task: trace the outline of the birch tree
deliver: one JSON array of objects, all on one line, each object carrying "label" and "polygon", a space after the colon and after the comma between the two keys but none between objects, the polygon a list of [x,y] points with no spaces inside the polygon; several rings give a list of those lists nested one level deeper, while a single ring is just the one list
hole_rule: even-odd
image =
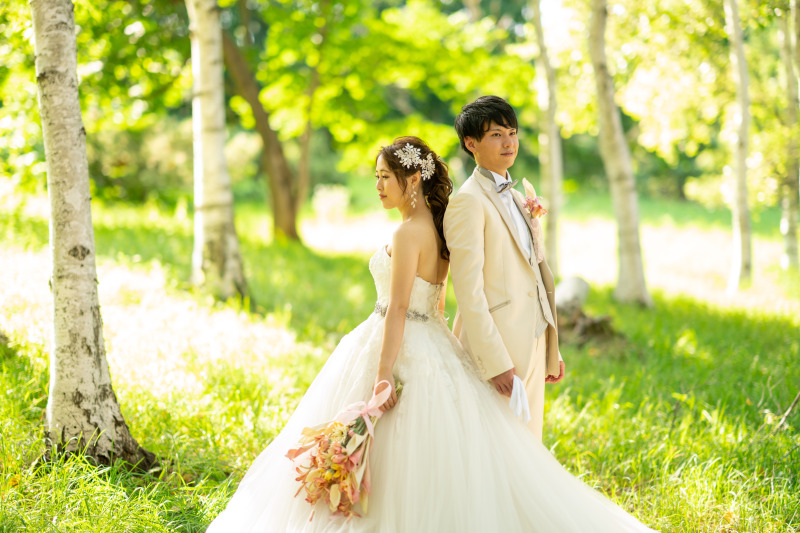
[{"label": "birch tree", "polygon": [[234,222],[233,197],[224,151],[226,134],[223,74],[222,29],[216,0],[185,0],[190,21],[193,88],[192,108],[194,159],[194,245],[192,261],[192,279],[194,284],[203,287],[218,298],[225,300],[237,294],[243,298],[248,295]]},{"label": "birch tree", "polygon": [[738,9],[737,0],[724,0],[727,31],[730,41],[730,56],[736,88],[737,100],[732,120],[737,131],[733,134],[734,170],[734,189],[732,211],[733,233],[733,252],[731,270],[728,285],[728,291],[735,291],[744,283],[748,283],[752,276],[752,240],[747,188],[747,168],[748,136],[750,119],[749,100],[749,78],[744,50],[742,29]]},{"label": "birch tree", "polygon": [[791,11],[794,22],[794,55],[795,67],[797,75],[800,76],[800,0],[792,0],[791,5]]},{"label": "birch tree", "polygon": [[555,70],[550,60],[546,44],[542,21],[540,0],[533,0],[531,4],[535,31],[540,54],[537,60],[537,76],[544,72],[544,83],[539,84],[539,107],[543,111],[544,125],[539,135],[540,152],[539,157],[542,170],[542,181],[545,197],[549,200],[545,239],[548,256],[548,263],[555,277],[559,273],[558,248],[558,224],[562,199],[563,166],[562,159],[562,143],[560,129],[556,120],[557,108],[556,92],[557,88]]},{"label": "birch tree", "polygon": [[105,350],[98,294],[85,131],[83,126],[78,90],[77,69],[77,50],[72,0],[31,0],[30,5],[33,20],[36,78],[47,169],[47,186],[51,209],[50,228],[50,247],[53,267],[51,281],[54,305],[53,347],[50,356],[50,381],[46,418],[48,451],[72,453],[82,451],[99,463],[108,465],[119,459],[148,470],[155,462],[155,456],[139,446],[127,427],[112,386]]},{"label": "birch tree", "polygon": [[797,226],[798,222],[798,202],[800,202],[800,155],[797,136],[798,126],[798,84],[794,64],[795,55],[793,51],[791,28],[791,12],[783,12],[778,16],[780,28],[779,32],[781,51],[781,60],[784,66],[786,81],[786,95],[787,99],[786,114],[786,125],[789,133],[786,146],[787,154],[786,175],[783,181],[781,198],[782,212],[780,227],[784,243],[784,248],[781,260],[781,267],[786,270],[797,270],[800,266],[798,259]]},{"label": "birch tree", "polygon": [[589,30],[589,46],[597,93],[599,116],[599,142],[601,155],[609,182],[617,225],[618,243],[618,277],[614,295],[621,302],[636,302],[648,306],[653,304],[645,283],[639,229],[638,201],[630,151],[622,127],[620,111],[616,104],[614,86],[609,70],[605,47],[605,31],[607,19],[607,0],[592,0]]}]

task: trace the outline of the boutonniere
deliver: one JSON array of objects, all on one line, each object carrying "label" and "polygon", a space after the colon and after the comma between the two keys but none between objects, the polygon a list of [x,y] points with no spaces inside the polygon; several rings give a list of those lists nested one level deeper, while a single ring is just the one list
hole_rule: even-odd
[{"label": "boutonniere", "polygon": [[543,198],[537,195],[533,186],[527,179],[523,178],[523,184],[526,194],[524,206],[533,219],[540,218],[547,214],[548,210],[542,205]]}]

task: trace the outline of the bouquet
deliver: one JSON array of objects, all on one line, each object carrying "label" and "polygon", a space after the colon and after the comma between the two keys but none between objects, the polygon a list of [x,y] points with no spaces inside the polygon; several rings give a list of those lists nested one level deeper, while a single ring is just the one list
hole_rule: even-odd
[{"label": "bouquet", "polygon": [[[324,501],[334,514],[348,517],[359,516],[352,507],[360,501],[363,512],[367,513],[370,478],[368,458],[374,436],[374,425],[383,413],[380,409],[392,393],[388,385],[382,392],[374,393],[368,402],[357,402],[346,407],[331,422],[304,429],[298,447],[287,452],[286,457],[294,461],[299,475],[296,479],[301,484],[295,496],[306,490],[306,500],[313,506],[320,500]],[[399,397],[403,387],[402,383],[396,380],[395,392]],[[385,380],[378,383],[375,388],[384,383],[391,385]],[[311,519],[315,513],[312,508]]]}]

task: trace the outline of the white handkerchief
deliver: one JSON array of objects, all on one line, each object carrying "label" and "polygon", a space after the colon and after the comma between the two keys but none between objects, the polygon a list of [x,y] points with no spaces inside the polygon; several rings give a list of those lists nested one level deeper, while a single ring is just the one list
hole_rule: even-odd
[{"label": "white handkerchief", "polygon": [[530,421],[531,418],[529,405],[527,396],[523,382],[518,376],[514,375],[512,392],[509,404],[514,413],[526,424]]}]

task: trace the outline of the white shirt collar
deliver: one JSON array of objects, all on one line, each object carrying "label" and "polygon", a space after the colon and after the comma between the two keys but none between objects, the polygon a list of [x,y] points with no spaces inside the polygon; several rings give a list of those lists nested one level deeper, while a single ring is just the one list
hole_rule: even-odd
[{"label": "white shirt collar", "polygon": [[493,171],[489,170],[489,171],[492,175],[494,178],[497,185],[498,185],[511,181],[510,175],[507,170],[506,172],[506,176],[505,178]]}]

